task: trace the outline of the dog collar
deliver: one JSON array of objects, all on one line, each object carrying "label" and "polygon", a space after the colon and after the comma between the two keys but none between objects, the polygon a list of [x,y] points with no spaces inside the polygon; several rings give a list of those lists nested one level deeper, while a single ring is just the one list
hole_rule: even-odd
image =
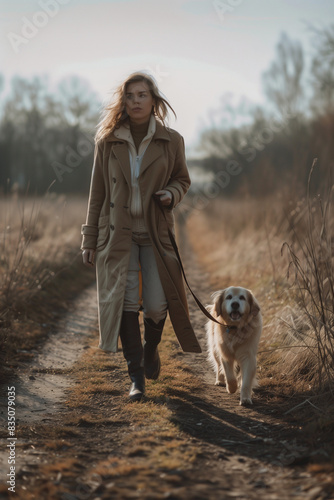
[{"label": "dog collar", "polygon": [[230,333],[231,328],[232,329],[236,329],[237,327],[238,326],[234,325],[229,326],[231,325],[226,325],[226,332],[229,333]]}]

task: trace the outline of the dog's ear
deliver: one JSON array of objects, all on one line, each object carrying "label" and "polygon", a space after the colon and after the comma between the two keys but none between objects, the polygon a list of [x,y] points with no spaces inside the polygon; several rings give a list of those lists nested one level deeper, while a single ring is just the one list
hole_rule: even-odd
[{"label": "dog's ear", "polygon": [[217,317],[222,315],[222,309],[221,307],[224,299],[225,291],[226,289],[222,290],[220,290],[214,293],[212,296],[214,304],[214,310],[215,312]]},{"label": "dog's ear", "polygon": [[260,310],[260,307],[258,302],[251,291],[249,290],[248,289],[249,294],[250,312],[251,315],[255,317],[259,314]]}]

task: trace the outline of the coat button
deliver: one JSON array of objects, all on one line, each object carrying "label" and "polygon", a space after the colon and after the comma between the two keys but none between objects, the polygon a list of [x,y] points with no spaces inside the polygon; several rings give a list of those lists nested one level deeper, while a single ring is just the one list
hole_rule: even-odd
[{"label": "coat button", "polygon": [[112,208],[114,207],[114,203],[112,201],[110,204],[111,209]]},{"label": "coat button", "polygon": [[114,176],[112,179],[115,184],[116,182],[116,178]]},{"label": "coat button", "polygon": [[115,229],[114,225],[110,225],[111,230],[114,230]]}]

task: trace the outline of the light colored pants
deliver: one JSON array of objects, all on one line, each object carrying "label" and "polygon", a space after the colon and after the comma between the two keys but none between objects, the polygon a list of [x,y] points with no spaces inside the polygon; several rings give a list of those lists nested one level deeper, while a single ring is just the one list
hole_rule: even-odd
[{"label": "light colored pants", "polygon": [[161,284],[153,248],[149,237],[147,233],[133,233],[129,266],[127,278],[125,296],[123,310],[128,311],[138,312],[140,308],[140,283],[139,276],[140,270],[142,277],[142,301],[144,317],[150,318],[156,323],[166,317],[168,306],[164,291]]}]

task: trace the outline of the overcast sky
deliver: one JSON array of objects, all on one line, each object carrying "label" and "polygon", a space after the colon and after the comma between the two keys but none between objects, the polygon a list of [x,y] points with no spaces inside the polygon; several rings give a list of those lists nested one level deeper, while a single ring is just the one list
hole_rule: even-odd
[{"label": "overcast sky", "polygon": [[231,92],[231,102],[236,103],[242,98],[255,103],[264,103],[261,76],[275,56],[275,47],[283,30],[290,38],[300,40],[308,55],[312,49],[310,26],[325,27],[334,22],[334,0],[111,0],[0,0],[1,14],[1,69],[8,90],[11,77],[16,74],[26,77],[37,75],[49,75],[51,84],[55,85],[65,76],[76,74],[88,80],[102,100],[108,98],[108,93],[130,73],[136,70],[150,70],[157,79],[161,90],[170,101],[178,116],[177,122],[171,119],[171,125],[184,136],[188,148],[195,146],[200,129],[211,121],[212,111],[219,108],[222,97]]}]

